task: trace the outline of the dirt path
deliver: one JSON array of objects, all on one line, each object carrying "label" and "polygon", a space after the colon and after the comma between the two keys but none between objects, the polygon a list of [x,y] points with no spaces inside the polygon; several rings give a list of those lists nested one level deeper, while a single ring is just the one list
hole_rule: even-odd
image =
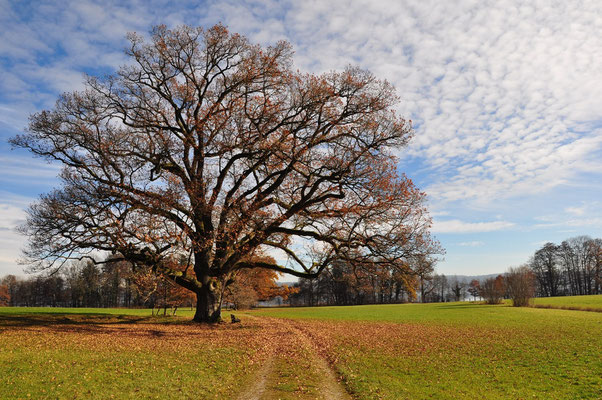
[{"label": "dirt path", "polygon": [[315,343],[307,334],[297,327],[293,327],[299,341],[312,350],[311,354],[312,354],[314,363],[313,364],[321,378],[320,383],[321,394],[323,399],[351,399],[351,397],[339,380],[338,376],[326,360],[321,356]]},{"label": "dirt path", "polygon": [[244,391],[237,398],[237,400],[250,400],[263,399],[266,391],[268,379],[270,375],[272,375],[274,361],[274,357],[272,353],[266,360],[259,371],[254,377],[254,382]]},{"label": "dirt path", "polygon": [[248,321],[261,326],[267,339],[274,341],[262,351],[270,352],[266,356],[263,365],[237,399],[241,400],[286,399],[352,399],[338,378],[336,373],[320,353],[319,348],[300,324],[285,320],[244,316],[242,322]]}]

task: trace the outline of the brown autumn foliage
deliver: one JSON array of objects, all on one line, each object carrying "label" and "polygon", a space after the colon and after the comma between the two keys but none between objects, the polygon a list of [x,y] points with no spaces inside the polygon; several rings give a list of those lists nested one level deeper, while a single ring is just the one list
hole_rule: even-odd
[{"label": "brown autumn foliage", "polygon": [[157,295],[157,301],[155,306],[158,310],[163,308],[163,315],[166,315],[168,307],[172,312],[172,314],[176,314],[178,308],[183,307],[192,307],[195,301],[194,293],[183,287],[176,284],[172,281],[162,276],[156,277],[159,280],[156,293]]},{"label": "brown autumn foliage", "polygon": [[224,301],[231,304],[232,307],[236,309],[248,309],[252,307],[256,304],[258,300],[258,296],[256,292],[253,287],[245,285],[236,280],[233,284],[228,287],[224,296]]},{"label": "brown autumn foliage", "polygon": [[504,296],[506,292],[506,286],[504,278],[502,275],[499,275],[495,278],[491,278],[487,279],[480,285],[480,289],[479,293],[481,297],[483,297],[488,304],[497,304],[501,303]]},{"label": "brown autumn foliage", "polygon": [[10,303],[11,296],[10,295],[7,285],[1,285],[0,283],[0,306],[8,306]]},{"label": "brown autumn foliage", "polygon": [[[160,26],[153,29],[150,43],[131,33],[127,54],[132,62],[107,78],[87,77],[84,91],[62,94],[53,109],[32,115],[28,133],[12,138],[11,144],[63,165],[61,187],[47,194],[30,207],[23,232],[31,238],[24,257],[35,269],[58,268],[67,260],[89,256],[92,251],[109,251],[138,268],[149,268],[197,295],[196,321],[219,321],[223,290],[240,270],[260,268],[302,277],[316,277],[336,258],[361,266],[377,263],[407,275],[415,259],[441,250],[429,234],[430,219],[424,205],[424,196],[405,175],[399,174],[392,150],[405,146],[412,135],[411,122],[399,117],[392,109],[399,99],[390,83],[376,79],[370,72],[354,67],[318,75],[299,73],[292,65],[292,47],[285,41],[263,48],[219,25],[206,30],[184,26],[173,30]],[[285,265],[253,259],[248,256],[272,249],[289,258]],[[165,260],[191,254],[191,269],[187,275],[169,265]]]},{"label": "brown autumn foliage", "polygon": [[[277,281],[282,276],[278,272],[266,269],[242,269],[233,278],[233,283],[229,284],[224,295],[224,301],[233,303],[237,309],[247,309],[253,306],[258,301],[267,301],[279,296],[284,300],[288,299],[289,295],[298,292],[297,288],[290,287],[287,285],[279,285]],[[264,262],[275,263],[273,258],[266,256],[260,256]]]},{"label": "brown autumn foliage", "polygon": [[[174,315],[178,308],[187,306],[191,307],[195,302],[194,293],[187,289],[175,283],[171,280],[164,276],[158,275],[150,268],[139,268],[133,272],[129,276],[132,282],[132,286],[145,303],[150,303],[153,308],[157,308],[157,314],[159,314],[159,310],[163,308],[163,315],[167,314],[168,307]],[[186,274],[186,266],[171,260],[167,260],[171,269]]]}]

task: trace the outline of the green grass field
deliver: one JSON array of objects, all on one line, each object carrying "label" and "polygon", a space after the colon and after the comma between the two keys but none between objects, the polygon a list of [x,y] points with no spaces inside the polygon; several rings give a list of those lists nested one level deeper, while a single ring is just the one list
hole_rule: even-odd
[{"label": "green grass field", "polygon": [[470,303],[446,303],[337,307],[261,309],[238,314],[243,323],[200,326],[189,322],[192,312],[183,310],[181,317],[150,317],[150,310],[104,309],[32,309],[0,308],[0,398],[236,398],[248,388],[257,387],[262,399],[324,398],[324,367],[316,368],[319,360],[341,378],[351,397],[361,399],[477,399],[602,399],[602,313],[565,310],[492,306]]},{"label": "green grass field", "polygon": [[534,305],[538,307],[562,308],[579,310],[598,311],[602,312],[602,295],[587,295],[583,296],[570,296],[558,297],[538,298],[534,299]]},{"label": "green grass field", "polygon": [[331,361],[344,378],[350,390],[360,398],[440,398],[470,398],[491,399],[514,398],[565,399],[585,398],[602,399],[602,314],[590,312],[528,308],[516,308],[505,305],[492,306],[471,303],[445,303],[370,306],[266,309],[255,311],[258,315],[301,320],[320,334],[323,341],[329,345]]},{"label": "green grass field", "polygon": [[0,399],[14,398],[125,399],[154,398],[226,398],[245,377],[256,370],[254,366],[260,360],[258,334],[238,326],[200,326],[190,323],[191,315],[187,317],[151,317],[149,310],[103,309],[17,308],[0,308]]}]

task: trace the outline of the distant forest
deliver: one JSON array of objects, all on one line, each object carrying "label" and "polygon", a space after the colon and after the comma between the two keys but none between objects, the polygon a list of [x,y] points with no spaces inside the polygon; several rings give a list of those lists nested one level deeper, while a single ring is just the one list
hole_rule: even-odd
[{"label": "distant forest", "polygon": [[537,280],[537,295],[541,297],[558,296],[602,294],[602,239],[593,239],[587,236],[578,236],[564,241],[560,244],[547,243],[535,252],[528,263]]},{"label": "distant forest", "polygon": [[[0,280],[0,305],[23,306],[103,307],[156,307],[191,306],[194,302],[194,295],[165,279],[149,274],[133,274],[129,265],[123,262],[109,262],[100,267],[92,263],[75,263],[59,274],[30,276],[24,279],[9,275]],[[426,263],[416,268],[417,273],[411,277],[397,274],[392,270],[375,265],[370,268],[355,269],[342,261],[331,264],[317,279],[301,279],[287,292],[289,305],[297,306],[340,305],[402,303],[410,301],[433,302],[458,301],[478,297],[479,282],[434,273],[433,263]],[[536,297],[602,294],[602,239],[593,239],[587,236],[579,236],[565,240],[561,244],[547,243],[537,250],[526,264],[534,275]],[[271,295],[244,295],[252,300],[265,300],[279,294],[278,289],[270,288]],[[272,283],[261,284],[269,289]],[[237,295],[230,297],[235,304]],[[269,277],[268,283],[275,277]]]},{"label": "distant forest", "polygon": [[[0,306],[57,307],[90,307],[111,308],[115,307],[150,308],[162,308],[165,314],[168,308],[175,313],[178,307],[193,307],[196,303],[196,294],[174,283],[169,279],[154,273],[150,268],[133,270],[132,265],[124,261],[113,261],[109,260],[99,266],[90,261],[75,262],[52,274],[46,275],[34,275],[23,279],[10,274],[0,280]],[[272,270],[242,270],[232,285],[227,288],[224,294],[224,303],[230,307],[247,308],[261,301],[265,301],[275,297],[286,300],[290,294],[297,290],[277,283],[279,275]]]},{"label": "distant forest", "polygon": [[192,306],[194,299],[193,293],[178,287],[166,279],[157,276],[147,271],[143,273],[132,273],[130,264],[122,261],[117,262],[108,262],[99,266],[91,262],[80,262],[74,263],[53,274],[45,275],[35,275],[22,279],[13,275],[5,276],[0,282],[0,302],[3,292],[8,295],[4,305],[17,306],[84,307],[155,307]]}]

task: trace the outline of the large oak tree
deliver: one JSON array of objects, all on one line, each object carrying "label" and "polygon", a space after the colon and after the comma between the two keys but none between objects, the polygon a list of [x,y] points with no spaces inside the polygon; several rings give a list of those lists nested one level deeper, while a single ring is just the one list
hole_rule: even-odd
[{"label": "large oak tree", "polygon": [[[25,254],[39,268],[57,268],[67,260],[107,250],[137,266],[149,267],[197,294],[196,321],[219,321],[222,292],[236,272],[245,268],[265,268],[302,277],[316,277],[333,259],[343,259],[354,265],[384,264],[411,275],[411,259],[438,250],[428,233],[430,221],[424,207],[424,196],[405,175],[398,173],[392,152],[407,144],[412,134],[411,123],[397,116],[392,108],[398,100],[391,85],[356,67],[320,75],[301,73],[292,68],[292,47],[283,41],[265,49],[219,25],[207,29],[183,27],[171,31],[162,26],[153,29],[150,43],[131,33],[128,53],[132,62],[107,78],[86,77],[86,90],[62,95],[53,110],[33,114],[28,132],[12,139],[12,144],[63,165],[61,187],[43,196],[29,209],[24,231],[31,238]],[[169,260],[189,254],[190,268],[172,269]],[[282,264],[268,262],[254,254],[274,254],[270,250],[280,251]]]}]

